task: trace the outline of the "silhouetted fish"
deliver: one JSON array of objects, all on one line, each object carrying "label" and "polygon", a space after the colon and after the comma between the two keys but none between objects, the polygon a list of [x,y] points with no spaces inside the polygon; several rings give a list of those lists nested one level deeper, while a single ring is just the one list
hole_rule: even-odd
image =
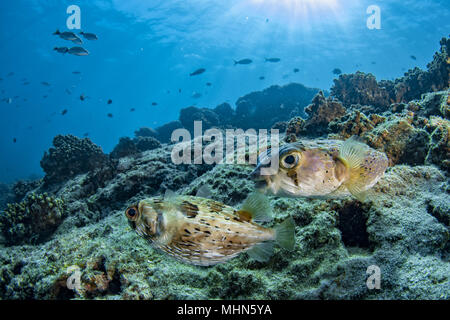
[{"label": "silhouetted fish", "polygon": [[200,68],[194,71],[195,72],[190,73],[190,77],[191,76],[199,75],[205,72],[207,70],[203,68]]},{"label": "silhouetted fish", "polygon": [[299,69],[298,68],[294,68],[293,71],[295,73],[299,72]]},{"label": "silhouetted fish", "polygon": [[16,143],[17,141],[17,139],[15,138],[13,138],[13,143]]},{"label": "silhouetted fish", "polygon": [[134,112],[135,110],[135,108],[131,108],[130,111],[130,112]]},{"label": "silhouetted fish", "polygon": [[260,80],[264,80],[266,78],[264,76],[260,76],[259,79]]},{"label": "silhouetted fish", "polygon": [[207,86],[211,86],[212,85],[211,82],[207,82],[206,84]]},{"label": "silhouetted fish", "polygon": [[87,132],[82,135],[85,137],[89,136],[89,133]]},{"label": "silhouetted fish", "polygon": [[27,81],[22,84],[24,85],[29,85],[31,83]]},{"label": "silhouetted fish", "polygon": [[273,63],[278,62],[282,59],[278,58],[265,58],[265,61],[268,62],[275,62]]},{"label": "silhouetted fish", "polygon": [[80,100],[83,101],[85,100],[85,98],[84,94],[81,94],[80,96]]},{"label": "silhouetted fish", "polygon": [[152,106],[155,106],[159,104],[156,102],[152,102]]},{"label": "silhouetted fish", "polygon": [[411,55],[410,58],[414,60],[418,60],[417,59],[414,55]]},{"label": "silhouetted fish", "polygon": [[6,75],[9,77],[13,76],[14,74],[14,72],[10,72]]},{"label": "silhouetted fish", "polygon": [[89,54],[89,52],[85,49],[81,47],[73,47],[68,50],[69,55],[70,54],[71,54],[79,56],[85,56]]},{"label": "silhouetted fish", "polygon": [[112,104],[112,100],[110,98],[107,102],[107,104]]},{"label": "silhouetted fish", "polygon": [[46,82],[47,81],[42,81],[41,84],[45,86],[50,86],[50,83]]},{"label": "silhouetted fish", "polygon": [[333,74],[338,75],[339,75],[343,72],[338,68],[333,69]]},{"label": "silhouetted fish", "polygon": [[202,94],[197,92],[196,92],[194,93],[193,93],[191,97],[195,99],[202,97]]},{"label": "silhouetted fish", "polygon": [[74,71],[71,73],[76,74],[81,74],[81,72],[79,71]]},{"label": "silhouetted fish", "polygon": [[107,116],[111,118],[113,117],[113,114],[112,113],[108,113]]},{"label": "silhouetted fish", "polygon": [[54,50],[60,53],[64,54],[68,52],[69,50],[69,48],[65,47],[54,47]]},{"label": "silhouetted fish", "polygon": [[235,59],[234,61],[234,65],[240,64],[244,64],[243,65],[252,63],[252,60],[247,58],[246,59],[242,59],[237,61]]},{"label": "silhouetted fish", "polygon": [[66,109],[64,109],[61,113],[61,115],[63,115],[67,114],[68,110]]},{"label": "silhouetted fish", "polygon": [[98,38],[95,34],[91,33],[86,33],[81,31],[80,33],[85,39],[90,40],[98,40]]},{"label": "silhouetted fish", "polygon": [[62,32],[62,33],[57,29],[53,34],[53,35],[57,35],[61,38],[65,40],[73,41],[74,40],[78,38],[79,38],[75,33],[68,31]]}]

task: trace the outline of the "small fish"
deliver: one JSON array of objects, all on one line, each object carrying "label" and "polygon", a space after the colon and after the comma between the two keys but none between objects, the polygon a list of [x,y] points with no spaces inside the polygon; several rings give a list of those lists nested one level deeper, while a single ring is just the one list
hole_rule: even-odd
[{"label": "small fish", "polygon": [[372,61],[371,64],[374,65],[377,63],[374,61]]},{"label": "small fish", "polygon": [[334,68],[336,69],[333,69],[332,73],[336,75],[339,75],[343,72],[338,68]]},{"label": "small fish", "polygon": [[299,71],[299,69],[298,68],[294,68],[293,71],[294,73],[298,73]]},{"label": "small fish", "polygon": [[134,112],[136,109],[135,108],[131,108],[130,111],[130,112]]},{"label": "small fish", "polygon": [[156,102],[152,102],[152,104],[150,105],[155,106],[159,104]]},{"label": "small fish", "polygon": [[15,73],[14,72],[10,72],[6,75],[9,77],[13,76]]},{"label": "small fish", "polygon": [[295,243],[295,223],[291,217],[273,228],[266,228],[256,223],[270,220],[270,204],[266,197],[257,193],[252,193],[245,201],[241,208],[237,210],[220,202],[197,196],[176,196],[156,197],[142,200],[126,209],[125,215],[131,228],[150,243],[153,247],[184,263],[202,266],[208,266],[223,263],[243,252],[247,252],[249,256],[260,262],[268,261],[273,253],[274,242],[288,250],[293,250]]},{"label": "small fish", "polygon": [[265,58],[265,62],[271,62],[275,63],[280,61],[282,59],[278,58]]},{"label": "small fish", "polygon": [[203,96],[201,95],[203,94],[196,92],[194,92],[191,97],[195,99],[197,99]]},{"label": "small fish", "polygon": [[113,114],[112,113],[108,113],[107,115],[109,118],[113,118]]},{"label": "small fish", "polygon": [[22,84],[24,85],[29,85],[31,83],[27,81]]},{"label": "small fish", "polygon": [[410,58],[414,60],[418,60],[417,59],[414,55],[411,55]]},{"label": "small fish", "polygon": [[87,98],[83,95],[85,94],[81,94],[80,96],[80,100],[83,101]]},{"label": "small fish", "polygon": [[76,37],[76,38],[72,40],[71,41],[76,44],[78,45],[82,45],[83,43],[82,39],[77,36]]},{"label": "small fish", "polygon": [[6,99],[2,99],[8,104],[11,104],[13,100],[11,99],[13,98],[4,98]]},{"label": "small fish", "polygon": [[13,141],[14,144],[15,142],[16,144],[17,140],[14,136]]},{"label": "small fish", "polygon": [[79,38],[75,33],[67,31],[62,33],[57,29],[53,34],[53,35],[57,35],[61,38],[65,40],[67,40],[71,41],[75,39]]},{"label": "small fish", "polygon": [[177,92],[181,93],[182,92],[181,88],[177,90],[179,91]]},{"label": "small fish", "polygon": [[67,114],[68,110],[66,109],[64,109],[61,113],[61,115],[65,116],[63,115]]},{"label": "small fish", "polygon": [[46,82],[47,81],[42,81],[41,84],[45,86],[50,86],[50,83]]},{"label": "small fish", "polygon": [[60,53],[64,54],[68,52],[69,50],[69,48],[65,47],[54,47],[54,50]]},{"label": "small fish", "polygon": [[[345,141],[333,140],[318,140],[314,141],[304,140],[284,145],[280,148],[278,153],[272,155],[269,148],[259,156],[257,168],[249,175],[255,181],[260,191],[288,197],[337,198],[352,195],[362,201],[365,197],[368,190],[374,186],[383,175],[388,165],[388,160],[385,154],[375,150],[359,141],[357,137],[351,137]],[[279,168],[269,175],[263,175],[262,169],[268,166],[278,160]]]},{"label": "small fish", "polygon": [[260,76],[259,79],[260,80],[264,80],[266,78],[264,76]]},{"label": "small fish", "polygon": [[207,86],[211,86],[213,84],[211,82],[207,82],[206,85]]},{"label": "small fish", "polygon": [[84,137],[88,137],[89,135],[89,133],[87,132],[83,134]]},{"label": "small fish", "polygon": [[110,99],[108,99],[107,104],[112,104],[112,100]]},{"label": "small fish", "polygon": [[79,71],[73,71],[72,74],[81,74],[81,72]]},{"label": "small fish", "polygon": [[48,96],[49,95],[43,95],[43,97],[45,100]]},{"label": "small fish", "polygon": [[69,55],[70,54],[72,54],[78,56],[85,56],[89,55],[89,52],[85,49],[81,47],[73,47],[68,50]]},{"label": "small fish", "polygon": [[242,59],[237,61],[235,59],[234,61],[234,65],[240,64],[244,65],[252,63],[252,60],[247,58],[246,59]]},{"label": "small fish", "polygon": [[92,33],[86,33],[81,31],[79,34],[81,34],[85,39],[90,40],[98,40],[98,39],[97,35],[96,35]]},{"label": "small fish", "polygon": [[203,68],[200,68],[194,71],[195,72],[190,73],[190,77],[191,76],[199,75],[205,72],[207,70]]},{"label": "small fish", "polygon": [[67,88],[65,89],[66,93],[70,95],[72,92],[68,89]]},{"label": "small fish", "polygon": [[289,74],[284,74],[282,77],[282,79],[286,79],[289,78]]}]

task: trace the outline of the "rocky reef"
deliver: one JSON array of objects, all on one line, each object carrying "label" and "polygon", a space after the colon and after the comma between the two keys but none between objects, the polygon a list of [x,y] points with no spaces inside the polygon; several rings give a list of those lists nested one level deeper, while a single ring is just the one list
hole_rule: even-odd
[{"label": "rocky reef", "polygon": [[[442,39],[441,48],[426,71],[413,70],[395,81],[378,81],[372,76],[361,73],[342,75],[337,79],[329,97],[317,90],[297,85],[272,88],[240,98],[234,110],[228,103],[212,109],[190,107],[183,109],[178,120],[155,129],[139,128],[133,138],[122,138],[109,156],[91,141],[70,136],[55,136],[54,146],[44,155],[41,164],[46,174],[43,180],[17,182],[14,186],[0,185],[4,211],[0,215],[0,299],[441,299],[450,300],[450,179],[449,105],[448,70],[448,39]],[[390,166],[364,202],[351,198],[322,200],[318,199],[269,197],[275,219],[265,226],[273,226],[292,215],[296,225],[296,242],[293,252],[277,248],[268,263],[257,262],[244,253],[226,263],[208,267],[198,267],[181,263],[154,249],[129,227],[124,212],[128,205],[147,197],[164,194],[167,189],[186,195],[194,195],[204,185],[211,190],[210,198],[238,208],[256,185],[247,177],[254,167],[248,165],[226,164],[173,164],[171,157],[174,145],[168,143],[173,129],[182,127],[192,131],[193,120],[202,120],[204,130],[210,127],[222,129],[239,127],[278,128],[284,142],[306,139],[345,139],[356,134],[372,147],[387,154]],[[367,269],[372,266],[380,268],[381,289],[369,289]],[[80,286],[74,290],[66,285],[74,270],[80,270]]]}]

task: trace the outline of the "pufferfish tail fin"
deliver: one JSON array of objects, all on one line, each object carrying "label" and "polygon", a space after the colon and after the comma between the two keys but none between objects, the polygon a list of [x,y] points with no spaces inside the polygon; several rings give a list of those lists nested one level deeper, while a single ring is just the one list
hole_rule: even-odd
[{"label": "pufferfish tail fin", "polygon": [[295,224],[294,220],[291,216],[281,223],[274,228],[275,230],[275,240],[281,247],[290,251],[294,250],[295,242]]},{"label": "pufferfish tail fin", "polygon": [[339,155],[339,159],[348,170],[348,179],[344,182],[344,186],[348,189],[351,194],[360,201],[364,201],[367,195],[365,177],[365,170],[363,164],[368,151],[368,146],[362,142],[357,136],[352,136],[343,143],[340,149]]}]

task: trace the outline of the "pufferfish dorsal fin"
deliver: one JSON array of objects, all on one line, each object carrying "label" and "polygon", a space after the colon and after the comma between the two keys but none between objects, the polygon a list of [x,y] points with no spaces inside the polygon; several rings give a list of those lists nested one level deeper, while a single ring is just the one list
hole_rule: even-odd
[{"label": "pufferfish dorsal fin", "polygon": [[270,221],[272,220],[271,213],[271,208],[270,203],[267,197],[262,194],[257,192],[253,192],[247,197],[242,206],[240,210],[237,211],[237,214],[244,220],[259,222]]},{"label": "pufferfish dorsal fin", "polygon": [[364,202],[366,195],[366,191],[365,189],[366,185],[364,177],[364,173],[363,162],[367,154],[368,146],[362,142],[357,136],[352,136],[343,143],[340,149],[338,158],[344,165],[348,170],[349,177],[344,183],[345,187],[349,190],[349,192],[359,200]]}]

